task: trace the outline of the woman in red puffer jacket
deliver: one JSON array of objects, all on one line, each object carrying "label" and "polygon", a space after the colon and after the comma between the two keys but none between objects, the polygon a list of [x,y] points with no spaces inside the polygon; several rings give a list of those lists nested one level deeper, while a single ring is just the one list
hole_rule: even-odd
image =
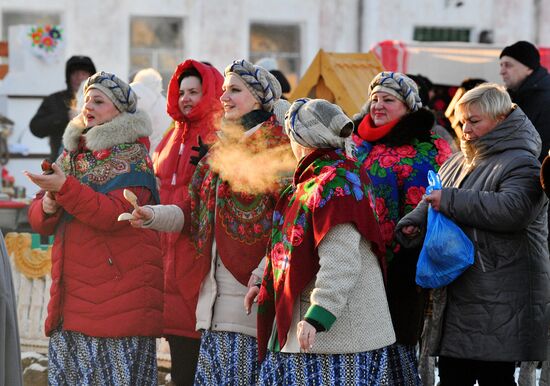
[{"label": "woman in red puffer jacket", "polygon": [[150,386],[157,384],[157,371],[155,338],[162,333],[162,261],[159,235],[153,231],[134,230],[127,222],[117,222],[118,214],[130,211],[132,205],[124,198],[123,191],[128,188],[136,195],[139,204],[158,202],[155,180],[147,148],[139,139],[151,134],[151,123],[146,113],[136,108],[138,98],[127,84],[112,74],[101,72],[90,77],[84,85],[85,103],[81,113],[70,122],[63,137],[64,151],[52,168],[54,172],[49,175],[25,174],[42,189],[29,208],[29,221],[35,231],[45,235],[56,234],[52,254],[52,280],[46,325],[46,335],[50,337],[48,378],[51,385],[88,385],[103,384],[107,379],[110,384]]}]

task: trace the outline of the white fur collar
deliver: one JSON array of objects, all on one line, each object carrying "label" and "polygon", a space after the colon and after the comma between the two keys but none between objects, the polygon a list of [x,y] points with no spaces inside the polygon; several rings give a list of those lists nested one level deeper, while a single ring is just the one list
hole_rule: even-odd
[{"label": "white fur collar", "polygon": [[[92,128],[84,135],[87,148],[93,151],[107,149],[119,144],[126,143],[132,143],[141,137],[146,137],[152,134],[152,127],[150,119],[146,112],[138,109],[135,113],[131,114],[126,112],[121,113],[110,121]],[[63,136],[63,144],[66,149],[70,151],[77,150],[80,137],[85,129],[84,122],[81,114],[69,122]]]}]

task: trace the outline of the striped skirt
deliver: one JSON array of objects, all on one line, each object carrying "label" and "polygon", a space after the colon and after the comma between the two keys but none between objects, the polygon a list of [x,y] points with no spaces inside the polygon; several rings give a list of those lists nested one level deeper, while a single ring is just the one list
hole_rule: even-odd
[{"label": "striped skirt", "polygon": [[110,386],[118,385],[151,386],[158,384],[155,338],[147,337],[101,338],[87,336],[81,333],[59,329],[52,333],[49,343],[49,360],[48,377],[49,385]]},{"label": "striped skirt", "polygon": [[417,386],[421,385],[416,366],[416,358],[411,362],[409,357],[405,355],[396,358],[395,355],[405,354],[400,347],[393,345],[376,350],[352,354],[312,354],[269,352],[261,366],[259,384],[267,386],[276,385],[280,386],[301,385],[352,385],[375,386]]},{"label": "striped skirt", "polygon": [[247,335],[233,332],[215,331],[205,330],[202,335],[197,368],[195,378],[195,385],[205,385],[230,386],[239,385],[248,386],[257,384],[259,368],[257,360],[257,342],[255,338]]}]

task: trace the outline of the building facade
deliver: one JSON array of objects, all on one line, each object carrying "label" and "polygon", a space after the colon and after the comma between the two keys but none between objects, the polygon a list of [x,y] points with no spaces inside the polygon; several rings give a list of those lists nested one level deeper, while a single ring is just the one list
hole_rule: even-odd
[{"label": "building facade", "polygon": [[0,39],[7,40],[8,26],[16,24],[50,23],[63,25],[66,38],[66,55],[83,54],[93,58],[98,68],[128,77],[141,68],[153,66],[167,77],[178,62],[188,57],[206,61],[221,69],[235,59],[244,58],[255,60],[265,56],[276,56],[282,71],[290,74],[293,83],[302,74],[319,49],[337,52],[364,52],[380,41],[391,39],[406,41],[419,40],[425,41],[446,40],[492,43],[503,45],[522,39],[529,40],[539,45],[550,46],[550,25],[542,21],[550,19],[550,0],[417,0],[411,1],[391,0],[234,0],[230,2],[221,0],[99,0],[93,3],[82,0],[53,0],[46,2],[39,0],[0,0]]},{"label": "building facade", "polygon": [[[64,40],[64,58],[57,63],[56,76],[46,76],[35,70],[29,75],[27,84],[19,80],[15,83],[26,91],[8,91],[0,96],[0,112],[16,122],[14,132],[9,140],[29,149],[30,159],[34,155],[36,165],[48,148],[48,140],[32,137],[27,125],[44,95],[64,88],[64,60],[72,55],[87,55],[93,59],[97,69],[112,72],[129,80],[140,68],[153,67],[160,71],[166,85],[176,65],[187,58],[209,62],[221,71],[234,60],[244,58],[254,61],[271,56],[295,86],[320,48],[330,52],[365,52],[381,41],[392,39],[404,41],[436,41],[481,42],[501,46],[523,39],[531,41],[540,46],[550,47],[550,24],[542,22],[550,19],[550,0],[275,0],[99,0],[92,2],[85,0],[0,0],[0,40],[8,40],[9,26],[24,24],[49,24],[62,26]],[[31,195],[33,188],[19,172],[25,168],[33,170],[28,156],[20,156],[24,161],[17,161],[16,155],[10,163],[10,170],[19,184],[27,186]],[[13,53],[18,47],[10,47]]]}]

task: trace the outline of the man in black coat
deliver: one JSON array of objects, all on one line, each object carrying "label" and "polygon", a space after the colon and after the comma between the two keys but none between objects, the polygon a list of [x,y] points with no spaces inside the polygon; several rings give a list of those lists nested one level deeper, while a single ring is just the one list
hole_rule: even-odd
[{"label": "man in black coat", "polygon": [[81,83],[96,72],[94,64],[90,58],[86,56],[73,56],[66,62],[65,75],[67,89],[52,94],[44,98],[38,110],[30,122],[30,128],[32,133],[39,138],[49,137],[50,147],[50,157],[51,161],[55,161],[59,155],[64,131],[71,117],[71,107],[77,91]]},{"label": "man in black coat", "polygon": [[542,140],[542,149],[539,159],[542,163],[550,148],[550,75],[546,69],[540,65],[540,56],[537,48],[532,44],[526,41],[519,41],[504,48],[500,55],[500,74],[513,102],[517,103],[534,125]]},{"label": "man in black coat", "polygon": [[[541,137],[542,143],[542,149],[538,159],[542,163],[550,150],[550,75],[546,69],[540,65],[540,55],[537,48],[532,44],[526,41],[519,41],[504,48],[500,55],[500,74],[513,102],[517,103],[530,120]],[[538,362],[522,362],[519,377],[519,384],[535,384],[535,369]],[[544,362],[541,374],[541,385],[544,379],[548,382],[550,376],[548,369],[548,362]],[[550,224],[550,212],[549,214],[549,226]]]}]

